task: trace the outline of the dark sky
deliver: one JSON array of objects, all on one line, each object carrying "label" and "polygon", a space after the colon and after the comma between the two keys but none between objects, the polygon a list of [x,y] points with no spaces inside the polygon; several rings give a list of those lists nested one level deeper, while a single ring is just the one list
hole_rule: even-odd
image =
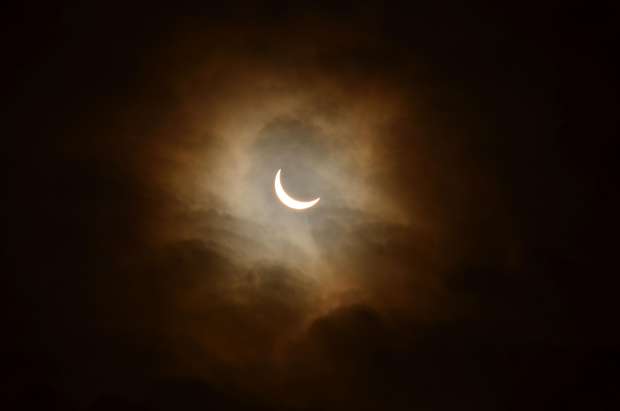
[{"label": "dark sky", "polygon": [[[120,7],[75,4],[23,5],[5,15],[3,136],[6,170],[5,252],[2,287],[2,397],[9,409],[70,410],[433,410],[614,409],[619,403],[617,368],[620,358],[617,251],[618,190],[612,171],[618,128],[618,84],[611,58],[617,32],[617,6],[603,3],[586,8],[567,5],[459,6],[429,2],[383,5],[367,2],[314,2],[310,8],[272,2],[160,7],[150,3]],[[320,204],[305,212],[290,211],[275,199],[271,181],[281,167],[286,188],[298,198],[322,197]]]}]

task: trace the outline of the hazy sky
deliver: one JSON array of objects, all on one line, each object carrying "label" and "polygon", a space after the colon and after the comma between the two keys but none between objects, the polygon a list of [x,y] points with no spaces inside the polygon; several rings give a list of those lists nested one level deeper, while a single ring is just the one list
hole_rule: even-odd
[{"label": "hazy sky", "polygon": [[[206,13],[99,9],[94,6],[54,11],[49,21],[26,8],[16,14],[38,26],[15,47],[27,66],[19,77],[11,116],[17,125],[9,128],[8,272],[5,351],[11,355],[7,389],[17,404],[59,404],[66,409],[125,409],[134,404],[148,410],[221,409],[521,409],[535,403],[544,410],[570,403],[590,404],[611,394],[602,373],[619,340],[614,323],[613,287],[607,287],[610,244],[607,231],[617,197],[606,166],[614,133],[612,72],[603,59],[605,26],[584,34],[552,8],[537,11],[515,10],[508,14],[473,6],[449,12],[438,7],[394,9],[367,4],[301,9],[277,6],[225,7]],[[302,212],[285,208],[274,195],[273,180],[279,168],[287,191],[299,199],[322,198],[317,206]],[[574,402],[562,393],[579,386]]]}]

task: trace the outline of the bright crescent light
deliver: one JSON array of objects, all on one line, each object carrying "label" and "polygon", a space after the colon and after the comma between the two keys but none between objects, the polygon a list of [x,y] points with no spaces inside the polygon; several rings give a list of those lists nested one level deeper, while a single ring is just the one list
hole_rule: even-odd
[{"label": "bright crescent light", "polygon": [[282,186],[281,181],[281,169],[279,169],[275,177],[275,183],[274,183],[276,195],[283,204],[290,208],[298,210],[303,210],[312,207],[318,203],[320,199],[320,197],[310,201],[299,201],[293,198],[287,194]]}]

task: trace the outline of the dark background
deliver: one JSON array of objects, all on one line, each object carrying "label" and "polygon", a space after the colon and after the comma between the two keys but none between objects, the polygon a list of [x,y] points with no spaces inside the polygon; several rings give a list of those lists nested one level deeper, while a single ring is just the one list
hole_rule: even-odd
[{"label": "dark background", "polygon": [[[313,3],[312,8],[276,3],[161,7],[148,3],[119,7],[75,4],[23,5],[4,12],[3,47],[5,118],[2,135],[8,179],[5,191],[6,255],[2,278],[2,397],[11,409],[173,410],[206,409],[614,409],[619,403],[617,366],[619,362],[617,238],[618,189],[611,167],[617,154],[611,147],[618,135],[617,72],[612,61],[617,32],[617,7],[611,1],[586,7],[569,5],[454,6],[428,2],[378,5],[369,2]],[[498,182],[500,196],[509,206],[511,221],[523,243],[518,265],[506,272],[497,269],[492,242],[480,241],[477,258],[445,276],[449,291],[470,301],[475,313],[456,320],[419,325],[361,304],[337,309],[314,322],[290,363],[293,369],[308,369],[289,375],[290,404],[278,403],[278,393],[252,393],[228,381],[226,368],[208,382],[194,376],[163,375],[155,370],[168,347],[147,343],[152,337],[149,320],[165,311],[166,284],[151,286],[162,299],[145,308],[142,338],[128,339],[106,331],[105,321],[116,321],[135,307],[119,297],[116,315],[101,315],[98,293],[103,271],[114,278],[115,265],[108,263],[124,253],[137,253],[148,234],[142,224],[158,211],[149,199],[158,196],[127,176],[116,160],[132,162],[132,155],[104,155],[94,162],[70,152],[75,142],[96,144],[101,133],[85,133],[142,101],[168,98],[146,90],[144,60],[155,54],[166,37],[188,21],[203,26],[240,27],[279,27],[305,15],[343,25],[348,32],[365,31],[377,40],[371,56],[343,55],[360,66],[407,88],[414,76],[423,77],[435,121],[459,124],[477,132],[466,135],[468,155],[481,161]],[[161,272],[176,267],[174,249],[155,263]],[[199,258],[207,267],[229,269],[217,256],[207,253]],[[412,73],[390,70],[413,57],[422,63]],[[495,224],[482,218],[471,226],[477,229]],[[159,113],[146,110],[140,122]]]}]

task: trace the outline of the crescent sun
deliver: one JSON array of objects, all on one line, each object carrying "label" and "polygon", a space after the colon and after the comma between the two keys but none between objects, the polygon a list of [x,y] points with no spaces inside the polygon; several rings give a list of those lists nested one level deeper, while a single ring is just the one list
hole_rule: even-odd
[{"label": "crescent sun", "polygon": [[281,169],[279,169],[276,174],[274,183],[275,189],[276,194],[279,200],[286,206],[293,209],[300,210],[311,208],[319,202],[320,197],[310,201],[300,201],[293,198],[287,194],[283,187],[281,183]]}]

